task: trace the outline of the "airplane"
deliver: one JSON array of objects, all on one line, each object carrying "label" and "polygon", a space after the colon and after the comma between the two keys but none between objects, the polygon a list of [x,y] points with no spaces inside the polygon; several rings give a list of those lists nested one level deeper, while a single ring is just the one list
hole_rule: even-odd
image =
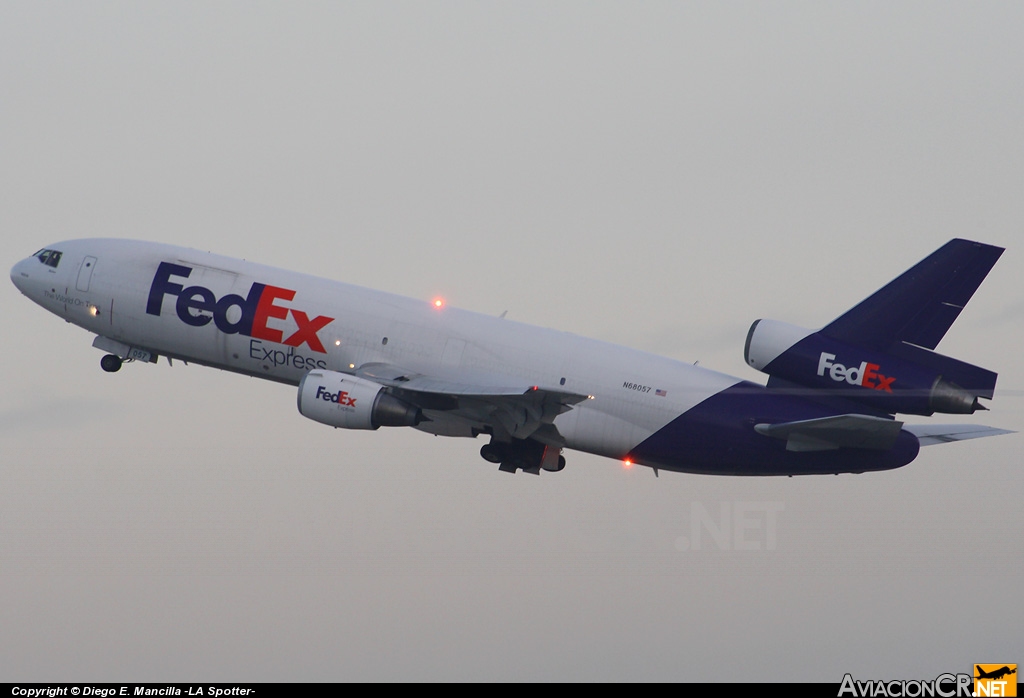
[{"label": "airplane", "polygon": [[914,461],[923,446],[1011,432],[972,424],[906,424],[895,415],[972,414],[993,398],[997,373],[933,351],[1003,252],[1003,248],[956,238],[818,331],[763,318],[752,323],[743,352],[748,365],[769,375],[764,385],[634,349],[473,312],[172,245],[121,239],[78,239],[54,244],[15,264],[11,280],[28,299],[95,335],[93,346],[103,351],[102,370],[116,373],[125,362],[156,363],[159,356],[294,385],[300,415],[342,430],[405,426],[436,435],[488,439],[479,455],[507,473],[563,470],[566,450],[582,451],[660,470],[717,475],[794,475],[856,473],[894,469]]},{"label": "airplane", "polygon": [[996,680],[1001,679],[1006,676],[1011,675],[1016,673],[1016,668],[1011,669],[1009,666],[1004,666],[991,672],[986,672],[976,665],[978,675],[973,678],[980,679],[989,679]]}]

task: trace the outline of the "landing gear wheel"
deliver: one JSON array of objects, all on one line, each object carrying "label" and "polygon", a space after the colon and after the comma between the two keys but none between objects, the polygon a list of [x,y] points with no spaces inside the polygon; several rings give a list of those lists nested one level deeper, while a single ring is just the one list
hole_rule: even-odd
[{"label": "landing gear wheel", "polygon": [[505,449],[502,449],[493,444],[486,444],[480,448],[480,455],[489,462],[494,463],[501,463],[505,454]]},{"label": "landing gear wheel", "polygon": [[101,368],[106,372],[111,373],[117,372],[121,367],[123,362],[121,358],[113,354],[109,354],[102,357],[100,364]]}]

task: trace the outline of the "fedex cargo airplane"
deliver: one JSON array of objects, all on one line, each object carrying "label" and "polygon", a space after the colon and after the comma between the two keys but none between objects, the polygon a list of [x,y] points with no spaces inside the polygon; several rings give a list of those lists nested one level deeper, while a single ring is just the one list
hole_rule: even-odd
[{"label": "fedex cargo airplane", "polygon": [[120,239],[81,239],[54,244],[15,265],[10,276],[20,291],[40,306],[95,335],[93,346],[104,351],[102,370],[116,373],[125,362],[155,363],[162,356],[297,386],[297,410],[305,417],[336,428],[410,427],[436,435],[489,439],[479,454],[505,472],[559,471],[565,466],[564,449],[578,450],[663,470],[722,475],[787,475],[857,473],[897,468],[913,461],[921,446],[1007,432],[977,425],[904,424],[895,415],[971,414],[993,397],[997,373],[933,351],[1000,256],[1003,248],[954,239],[820,330],[807,329],[773,320],[758,320],[749,328],[744,349],[746,363],[768,375],[766,386],[663,357],[570,334],[181,247]]}]

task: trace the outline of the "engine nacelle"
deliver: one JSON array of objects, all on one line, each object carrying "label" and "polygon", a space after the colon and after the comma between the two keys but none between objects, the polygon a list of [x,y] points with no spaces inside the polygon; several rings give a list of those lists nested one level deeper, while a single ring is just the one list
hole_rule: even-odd
[{"label": "engine nacelle", "polygon": [[985,369],[911,345],[898,343],[885,352],[862,348],[835,339],[818,332],[771,320],[758,320],[753,323],[747,335],[744,354],[747,364],[777,379],[821,391],[822,397],[835,396],[860,402],[888,413],[929,415],[936,412],[966,414],[982,408],[977,397],[992,398],[997,374]]},{"label": "engine nacelle", "polygon": [[815,331],[778,321],[765,319],[761,319],[754,321],[748,332],[744,349],[744,358],[748,365],[760,371],[768,373],[766,369],[777,357],[806,337],[810,335]]},{"label": "engine nacelle", "polygon": [[424,420],[420,409],[401,400],[386,392],[384,386],[362,378],[333,371],[317,370],[305,374],[299,384],[297,402],[299,412],[304,416],[318,422],[338,428],[357,429],[376,429],[382,426],[414,426]]}]

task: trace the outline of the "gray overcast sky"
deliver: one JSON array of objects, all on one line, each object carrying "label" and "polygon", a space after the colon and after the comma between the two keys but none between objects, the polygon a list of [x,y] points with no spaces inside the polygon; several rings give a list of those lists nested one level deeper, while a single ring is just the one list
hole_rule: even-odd
[{"label": "gray overcast sky", "polygon": [[[954,236],[1009,248],[939,349],[1001,373],[993,410],[974,421],[1015,430],[1024,429],[1024,230],[1024,6],[1019,3],[181,3],[44,3],[0,3],[0,257],[8,267],[48,243],[74,237],[132,237],[187,245],[423,298],[444,292],[454,305],[614,341],[762,381],[742,363],[742,343],[751,320],[767,316],[811,327],[825,323]],[[114,376],[102,374],[88,335],[35,307],[9,283],[0,295],[7,358],[0,376],[0,680],[655,680],[928,678],[983,662],[1024,661],[1019,434],[931,448],[902,470],[871,475],[758,480],[663,474],[573,452],[560,474],[507,476],[478,458],[479,441],[435,438],[409,430],[345,434],[299,416],[292,389],[198,367],[132,365]],[[715,541],[692,517],[752,516],[744,535]]]}]

